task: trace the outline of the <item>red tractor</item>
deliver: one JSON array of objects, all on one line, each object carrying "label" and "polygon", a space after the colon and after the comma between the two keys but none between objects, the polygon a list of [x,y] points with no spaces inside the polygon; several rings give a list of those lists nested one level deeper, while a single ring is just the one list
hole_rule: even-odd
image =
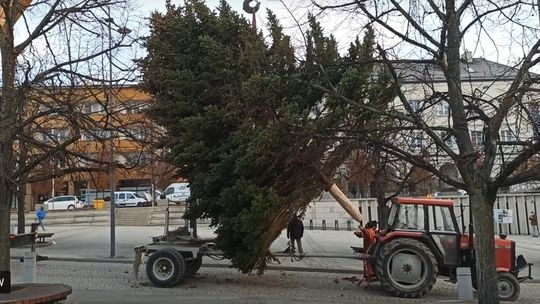
[{"label": "red tractor", "polygon": [[[469,234],[462,234],[457,223],[452,200],[411,198],[395,198],[389,213],[387,228],[379,232],[375,240],[365,251],[366,263],[364,271],[364,277],[366,281],[380,281],[384,289],[398,297],[421,297],[431,290],[439,275],[449,277],[450,282],[457,282],[457,267],[470,267],[472,275],[472,286],[476,288],[476,276],[473,241],[470,224]],[[520,282],[531,278],[531,267],[521,255],[516,258],[514,241],[507,240],[505,235],[501,235],[495,242],[495,252],[498,281],[499,296],[501,300],[513,301],[518,298],[520,291]],[[518,277],[519,272],[528,267],[528,276]]]}]

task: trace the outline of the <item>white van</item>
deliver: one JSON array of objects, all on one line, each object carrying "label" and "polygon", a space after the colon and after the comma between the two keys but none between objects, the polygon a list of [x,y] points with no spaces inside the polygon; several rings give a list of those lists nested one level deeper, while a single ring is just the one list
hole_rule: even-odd
[{"label": "white van", "polygon": [[119,191],[120,192],[115,192],[114,196],[115,196],[114,200],[115,206],[122,207],[132,206],[135,207],[141,207],[150,206],[150,202],[149,202],[144,198],[135,192]]},{"label": "white van", "polygon": [[190,192],[189,185],[188,183],[172,183],[167,187],[163,193],[163,197],[164,196],[170,201],[168,202],[173,202],[177,204],[179,204],[186,201],[190,196]]}]

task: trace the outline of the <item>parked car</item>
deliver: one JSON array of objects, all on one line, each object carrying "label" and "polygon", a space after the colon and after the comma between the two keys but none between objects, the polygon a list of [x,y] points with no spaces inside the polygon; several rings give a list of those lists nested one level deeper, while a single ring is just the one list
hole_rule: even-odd
[{"label": "parked car", "polygon": [[137,193],[136,192],[120,191],[119,192],[115,192],[115,196],[114,201],[115,205],[119,207],[128,207],[126,206],[141,207],[150,206],[150,202],[148,201]]},{"label": "parked car", "polygon": [[47,205],[47,209],[50,210],[74,210],[78,208],[82,208],[83,204],[79,201],[77,197],[72,195],[66,195],[64,196],[58,196],[50,199],[44,202],[44,205]]},{"label": "parked car", "polygon": [[186,201],[190,196],[190,192],[189,185],[188,183],[171,183],[165,190],[162,195],[166,197],[169,201],[174,203],[179,204]]},{"label": "parked car", "polygon": [[[143,193],[147,201],[152,202],[152,199],[151,190],[148,190]],[[154,197],[157,199],[159,199],[162,193],[158,190],[154,190]]]}]

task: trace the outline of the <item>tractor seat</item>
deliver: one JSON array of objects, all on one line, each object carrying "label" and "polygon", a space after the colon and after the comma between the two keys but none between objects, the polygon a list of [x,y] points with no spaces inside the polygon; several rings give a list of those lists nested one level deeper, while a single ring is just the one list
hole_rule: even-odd
[{"label": "tractor seat", "polygon": [[530,265],[533,265],[528,263],[527,263],[523,255],[519,255],[516,260],[516,266],[519,271],[523,270],[524,269]]}]

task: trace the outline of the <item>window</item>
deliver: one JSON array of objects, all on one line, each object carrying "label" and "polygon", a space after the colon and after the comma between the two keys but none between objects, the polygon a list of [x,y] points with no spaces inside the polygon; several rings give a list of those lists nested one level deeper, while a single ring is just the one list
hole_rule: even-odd
[{"label": "window", "polygon": [[130,134],[134,139],[143,141],[147,139],[148,135],[148,130],[145,128],[141,126],[142,127],[135,127],[128,131],[132,134]]},{"label": "window", "polygon": [[396,228],[400,229],[413,230],[425,230],[424,207],[421,205],[410,205],[404,204],[400,206],[399,211]]},{"label": "window", "polygon": [[482,131],[471,131],[471,140],[473,144],[473,145],[478,146],[482,146],[484,142],[483,133]]},{"label": "window", "polygon": [[446,132],[442,131],[441,130],[440,135],[441,139],[443,139],[448,147],[452,149],[455,149],[457,146],[454,136],[448,136]]},{"label": "window", "polygon": [[89,103],[91,104],[87,104],[83,105],[82,112],[85,114],[104,114],[105,110],[103,105],[99,103]]},{"label": "window", "polygon": [[533,128],[533,133],[535,138],[540,138],[540,109],[536,108],[531,111],[531,115]]},{"label": "window", "polygon": [[146,102],[142,101],[130,101],[132,102],[125,103],[124,106],[124,111],[122,111],[126,114],[136,114],[143,113],[145,109],[149,106]]},{"label": "window", "polygon": [[62,142],[66,140],[67,140],[68,132],[68,130],[66,129],[58,129],[60,130],[56,130],[56,132],[55,136],[58,141]]},{"label": "window", "polygon": [[430,231],[454,232],[456,232],[456,228],[453,223],[450,211],[448,207],[434,206],[429,207],[429,225]]},{"label": "window", "polygon": [[423,144],[423,132],[421,131],[414,131],[413,134],[413,147],[416,148],[422,148]]},{"label": "window", "polygon": [[133,194],[127,193],[129,194],[126,194],[127,199],[135,199],[135,196]]},{"label": "window", "polygon": [[442,101],[436,105],[436,115],[439,116],[448,116],[450,112],[449,106],[447,102],[443,101]]},{"label": "window", "polygon": [[166,189],[164,193],[162,194],[167,195],[174,193],[174,188],[170,188]]},{"label": "window", "polygon": [[120,199],[124,200],[126,197],[127,196],[123,193],[119,194],[119,199]]},{"label": "window", "polygon": [[40,140],[47,143],[58,142],[62,142],[66,140],[67,140],[69,132],[68,128],[56,129],[52,128],[54,129],[49,129],[44,131],[40,136]]},{"label": "window", "polygon": [[515,135],[512,131],[508,130],[501,130],[500,133],[500,140],[503,141],[514,141],[516,140],[516,136]]},{"label": "window", "polygon": [[123,154],[126,160],[126,164],[131,165],[147,165],[151,163],[151,156],[146,153],[140,152],[129,152]]},{"label": "window", "polygon": [[411,107],[414,112],[418,112],[421,108],[423,104],[421,100],[410,100],[409,103]]},{"label": "window", "polygon": [[112,133],[108,130],[99,130],[95,132],[95,136],[100,139],[106,139],[110,138],[111,134]]},{"label": "window", "polygon": [[84,141],[88,141],[92,140],[92,136],[89,133],[85,132],[81,132],[81,140]]}]

